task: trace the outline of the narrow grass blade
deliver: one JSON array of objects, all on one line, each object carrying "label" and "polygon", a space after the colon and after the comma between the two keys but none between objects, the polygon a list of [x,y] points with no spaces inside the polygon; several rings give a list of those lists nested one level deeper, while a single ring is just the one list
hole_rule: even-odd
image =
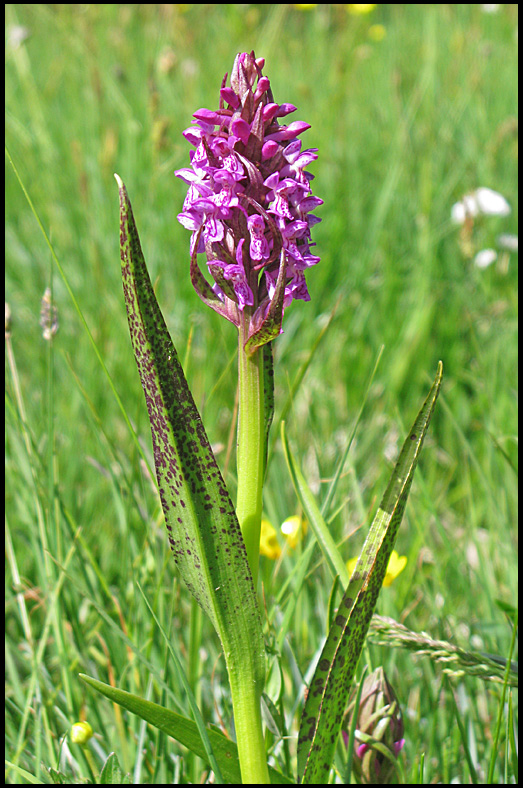
[{"label": "narrow grass blade", "polygon": [[498,716],[492,746],[492,751],[488,773],[487,784],[494,784],[494,773],[496,761],[499,755],[498,748],[502,730],[505,704],[513,653],[515,649],[518,629],[518,612],[516,612],[516,618],[513,625],[512,635],[505,672],[505,677],[498,706]]},{"label": "narrow grass blade", "polygon": [[265,652],[259,611],[244,544],[235,511],[206,434],[155,296],[146,266],[126,189],[120,178],[116,175],[120,196],[120,236],[123,284],[132,344],[146,400],[151,426],[157,480],[171,547],[184,582],[211,619],[221,640],[230,678],[242,677],[242,681],[253,683],[262,691],[265,672]]},{"label": "narrow grass blade", "polygon": [[[193,721],[162,706],[135,695],[103,683],[91,677],[81,674],[80,679],[109,699],[136,715],[183,745],[208,763],[206,752],[196,725]],[[242,784],[236,744],[221,733],[213,729],[208,729],[207,733],[214,753],[224,778],[228,784]],[[276,770],[268,767],[272,784],[292,784],[295,783]]]},{"label": "narrow grass blade", "polygon": [[138,582],[138,587],[147,606],[157,626],[160,630],[163,636],[175,666],[178,675],[185,690],[206,755],[206,760],[210,765],[214,772],[217,784],[223,784],[224,782],[219,765],[214,755],[207,733],[203,719],[190,685],[179,658],[174,648],[171,644],[167,634],[156,616],[144,592]]},{"label": "narrow grass blade", "polygon": [[33,784],[46,784],[37,778],[33,775],[22,768],[11,762],[5,759],[5,764],[8,769],[12,769],[28,783]]},{"label": "narrow grass blade", "polygon": [[372,616],[405,507],[419,455],[441,385],[442,365],[440,361],[434,383],[403,446],[386,491],[376,515],[320,657],[309,691],[301,719],[298,746],[298,774],[302,784],[323,784],[327,782],[352,680]]},{"label": "narrow grass blade", "polygon": [[513,708],[512,693],[509,696],[509,712],[507,722],[507,747],[510,747],[510,760],[513,774],[515,778],[515,784],[518,784],[518,746],[516,740],[516,727],[514,719],[514,712]]},{"label": "narrow grass blade", "polygon": [[358,414],[356,418],[345,450],[340,460],[324,501],[321,508],[322,514],[326,515],[329,511],[330,506],[333,499],[351,447],[369,395],[371,387],[379,365],[384,349],[383,344],[380,349],[372,372],[369,378]]},{"label": "narrow grass blade", "polygon": [[301,506],[314,533],[327,563],[333,576],[339,575],[345,586],[348,581],[348,573],[339,551],[327,525],[321,514],[320,510],[312,493],[291,452],[285,432],[285,422],[281,422],[281,436],[285,457],[295,491]]},{"label": "narrow grass blade", "polygon": [[462,718],[462,713],[458,705],[455,693],[451,687],[450,690],[454,705],[454,709],[455,719],[460,733],[463,750],[469,769],[471,780],[473,784],[479,784],[478,776],[470,749],[467,733],[464,722]]},{"label": "narrow grass blade", "polygon": [[108,382],[109,387],[116,401],[135,444],[139,454],[149,468],[148,460],[144,453],[130,419],[125,409],[104,361],[102,354],[96,342],[63,268],[57,256],[53,246],[15,164],[6,146],[6,154],[24,195],[48,247],[52,258],[58,270],[75,310],[86,333],[101,368]]},{"label": "narrow grass blade", "polygon": [[[278,419],[278,425],[285,420],[300,386],[324,337],[327,333],[333,321],[341,299],[339,298],[332,310],[328,320],[318,334],[307,356],[299,370],[291,386],[284,404]],[[269,458],[272,454],[277,440],[277,429],[269,446]]]}]

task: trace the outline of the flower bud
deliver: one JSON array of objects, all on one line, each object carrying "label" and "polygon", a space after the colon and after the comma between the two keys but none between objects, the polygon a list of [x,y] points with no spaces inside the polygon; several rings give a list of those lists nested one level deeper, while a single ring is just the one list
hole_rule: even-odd
[{"label": "flower bud", "polygon": [[[395,762],[405,742],[403,737],[404,729],[401,711],[395,694],[384,673],[383,668],[379,667],[364,680],[357,717],[353,761],[353,771],[361,784],[390,784],[395,771]],[[354,687],[351,693],[348,712],[344,729],[349,731],[358,687]]]},{"label": "flower bud", "polygon": [[84,721],[73,724],[70,736],[72,743],[84,745],[91,739],[94,734],[93,730],[89,723]]}]

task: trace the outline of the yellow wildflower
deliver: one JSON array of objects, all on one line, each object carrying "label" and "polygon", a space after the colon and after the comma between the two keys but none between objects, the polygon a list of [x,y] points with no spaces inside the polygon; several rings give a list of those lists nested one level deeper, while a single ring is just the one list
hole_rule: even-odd
[{"label": "yellow wildflower", "polygon": [[407,556],[399,556],[397,552],[393,549],[389,560],[383,586],[388,587],[404,569],[407,563]]},{"label": "yellow wildflower", "polygon": [[349,13],[356,15],[369,13],[374,10],[377,4],[347,4],[346,7]]},{"label": "yellow wildflower", "polygon": [[294,7],[300,10],[309,10],[317,7],[318,4],[294,4]]},{"label": "yellow wildflower", "polygon": [[295,548],[302,534],[304,534],[306,530],[306,523],[298,516],[290,516],[281,525],[280,529],[290,547]]},{"label": "yellow wildflower", "polygon": [[386,28],[381,24],[375,24],[370,26],[368,31],[368,35],[371,40],[375,42],[379,42],[383,40],[386,36]]},{"label": "yellow wildflower", "polygon": [[[398,555],[397,551],[393,550],[389,560],[385,577],[383,583],[383,587],[389,587],[392,583],[403,570],[407,563],[407,557]],[[357,558],[347,561],[347,568],[351,576],[357,563]]]},{"label": "yellow wildflower", "polygon": [[272,560],[277,560],[280,556],[282,551],[278,541],[276,531],[270,522],[262,519],[261,523],[260,546],[260,554],[265,556]]}]

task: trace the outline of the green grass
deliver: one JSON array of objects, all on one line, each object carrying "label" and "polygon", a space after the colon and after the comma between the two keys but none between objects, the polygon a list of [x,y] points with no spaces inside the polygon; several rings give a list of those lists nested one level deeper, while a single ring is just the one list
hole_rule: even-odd
[{"label": "green grass", "polygon": [[[350,17],[342,5],[323,5],[304,13],[289,5],[83,5],[7,4],[7,25],[27,27],[28,39],[6,49],[6,141],[12,157],[118,394],[121,408],[9,161],[6,176],[6,298],[13,313],[6,368],[6,758],[47,783],[46,767],[61,765],[71,778],[90,777],[90,764],[79,747],[62,739],[76,720],[87,718],[97,734],[91,746],[97,769],[112,750],[137,783],[199,782],[203,767],[168,739],[94,694],[77,679],[80,671],[190,714],[189,705],[162,638],[137,587],[138,580],[161,623],[177,642],[205,719],[232,728],[224,663],[214,634],[180,584],[168,548],[159,503],[142,456],[152,466],[149,426],[127,328],[120,278],[116,170],[126,182],[157,295],[212,441],[225,468],[234,409],[236,374],[234,329],[200,303],[188,278],[188,234],[177,222],[185,186],[171,173],[188,162],[189,146],[181,135],[196,108],[216,106],[219,83],[238,51],[254,48],[265,60],[276,100],[297,104],[296,117],[313,124],[303,140],[320,151],[313,188],[325,200],[315,238],[322,262],[308,274],[311,303],[295,303],[285,316],[284,333],[276,343],[276,421],[319,333],[339,305],[286,412],[287,432],[296,456],[321,504],[343,452],[381,345],[386,346],[330,510],[332,531],[347,560],[356,555],[392,468],[392,461],[442,358],[446,377],[396,546],[409,559],[405,570],[379,598],[378,612],[465,648],[507,657],[512,635],[511,622],[500,605],[517,605],[516,499],[517,256],[503,257],[483,272],[473,265],[472,256],[517,227],[517,6],[509,3],[493,16],[473,4],[380,4],[370,16]],[[502,710],[501,740],[494,746],[502,686],[467,677],[449,679],[431,659],[369,643],[364,660],[384,667],[405,712],[406,744],[402,758],[403,783],[516,783],[511,724],[517,725],[517,701],[512,691]],[[295,737],[305,672],[325,637],[331,580],[319,553],[301,586],[294,570],[303,545],[276,562],[261,559],[269,641],[276,643],[290,594],[299,592],[295,614],[282,650],[282,673],[272,671],[267,691],[285,709],[290,734]],[[476,222],[468,243],[449,219],[451,204],[479,185],[504,193],[513,208],[511,216]],[[298,510],[279,440],[271,457],[264,500],[265,514],[276,525]],[[38,323],[41,296],[52,285],[61,329],[51,344],[43,341]],[[294,764],[294,738],[277,751],[281,764]],[[368,27],[383,23],[387,37],[378,43],[368,38]],[[233,492],[235,467],[231,458],[225,473]],[[10,769],[7,784],[28,782]]]}]

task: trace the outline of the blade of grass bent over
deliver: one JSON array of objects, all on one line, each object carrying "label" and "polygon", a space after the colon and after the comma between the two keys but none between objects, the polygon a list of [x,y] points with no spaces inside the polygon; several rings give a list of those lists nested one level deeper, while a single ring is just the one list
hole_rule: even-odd
[{"label": "blade of grass bent over", "polygon": [[440,361],[434,383],[403,446],[389,483],[328,636],[311,683],[301,719],[298,746],[298,775],[302,784],[327,784],[351,683],[382,584],[409,493],[422,444],[434,409],[442,378],[442,365]]},{"label": "blade of grass bent over", "polygon": [[126,189],[120,178],[116,175],[120,196],[120,236],[123,285],[132,344],[146,400],[151,427],[157,479],[171,547],[183,580],[212,621],[221,640],[231,682],[251,683],[261,695],[265,673],[265,653],[260,616],[244,545],[235,511],[213,453],[155,296],[146,266]]}]

